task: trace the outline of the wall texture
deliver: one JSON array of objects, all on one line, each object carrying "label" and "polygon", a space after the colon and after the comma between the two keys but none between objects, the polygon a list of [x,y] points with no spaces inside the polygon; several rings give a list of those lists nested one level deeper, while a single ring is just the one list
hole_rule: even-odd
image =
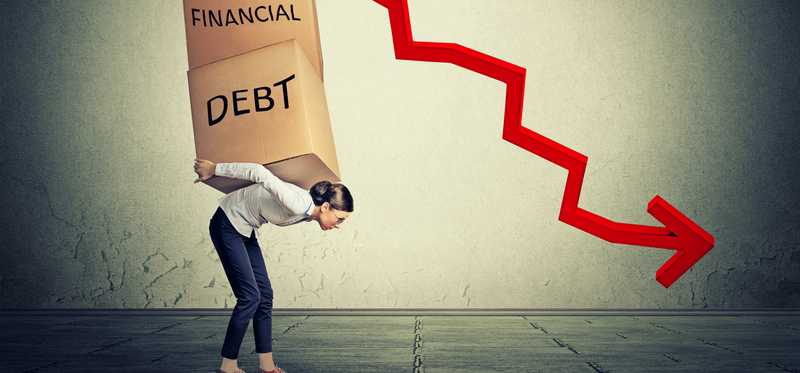
[{"label": "wall texture", "polygon": [[[527,68],[524,125],[590,157],[580,206],[615,220],[643,224],[657,223],[644,211],[648,201],[658,193],[714,235],[718,245],[668,290],[658,285],[653,275],[671,252],[608,243],[557,220],[566,171],[501,139],[504,87],[498,82],[451,65],[394,60],[386,10],[372,1],[318,0],[328,102],[343,178],[356,198],[356,211],[340,230],[322,232],[315,223],[287,227],[262,226],[262,245],[275,292],[275,307],[610,308],[800,307],[800,178],[797,174],[800,105],[800,10],[794,2],[624,1],[410,1],[412,22],[417,40],[457,42]],[[221,194],[202,184],[192,184],[194,148],[186,75],[187,63],[181,1],[113,1],[0,2],[2,61],[0,162],[2,217],[0,224],[0,308],[83,308],[233,307],[235,300],[208,235],[208,221]]]}]

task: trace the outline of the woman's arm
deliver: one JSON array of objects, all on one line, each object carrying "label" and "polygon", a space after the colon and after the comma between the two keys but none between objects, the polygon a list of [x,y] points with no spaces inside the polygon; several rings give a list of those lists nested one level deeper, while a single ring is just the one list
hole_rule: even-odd
[{"label": "woman's arm", "polygon": [[214,175],[238,179],[247,180],[255,183],[274,184],[280,180],[260,164],[254,163],[216,163],[214,169]]},{"label": "woman's arm", "polygon": [[303,193],[298,193],[298,188],[292,188],[292,185],[282,180],[276,176],[264,166],[256,163],[216,163],[214,169],[214,174],[219,176],[247,180],[252,182],[261,184],[277,200],[283,205],[295,214],[301,214],[305,212],[308,207],[308,199],[304,197]]}]

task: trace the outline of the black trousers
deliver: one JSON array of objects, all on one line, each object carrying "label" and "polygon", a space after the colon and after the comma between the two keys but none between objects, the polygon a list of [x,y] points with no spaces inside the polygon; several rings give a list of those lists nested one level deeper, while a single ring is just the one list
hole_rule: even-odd
[{"label": "black trousers", "polygon": [[225,338],[221,352],[221,356],[231,359],[236,359],[247,328],[251,319],[253,320],[253,331],[255,339],[256,352],[261,353],[272,352],[272,316],[273,292],[259,244],[255,236],[255,232],[248,238],[237,231],[233,226],[222,209],[218,207],[210,222],[209,229],[211,238],[220,259],[226,275],[237,300],[228,324]]}]

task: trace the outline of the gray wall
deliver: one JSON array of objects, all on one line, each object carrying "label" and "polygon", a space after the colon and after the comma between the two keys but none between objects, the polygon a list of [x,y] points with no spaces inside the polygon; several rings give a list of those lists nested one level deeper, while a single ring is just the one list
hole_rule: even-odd
[{"label": "gray wall", "polygon": [[[386,10],[372,1],[317,0],[326,74],[326,89],[343,180],[356,197],[356,211],[340,230],[322,232],[315,223],[261,228],[263,249],[275,293],[275,307],[621,308],[800,307],[800,246],[798,118],[800,111],[800,14],[795,2],[638,1],[634,2],[538,1],[410,1],[416,40],[457,42],[527,68],[524,125],[590,157],[580,206],[620,222],[656,224],[645,210],[647,202],[658,193],[716,237],[716,248],[668,290],[654,280],[655,271],[672,252],[608,243],[557,220],[566,171],[501,139],[504,85],[451,65],[394,60]],[[187,63],[181,1],[2,2],[2,130],[0,160],[2,183],[0,307],[86,307],[91,308],[232,307],[236,302],[208,235],[208,221],[221,194],[204,185],[192,183],[194,148],[186,75]]]}]

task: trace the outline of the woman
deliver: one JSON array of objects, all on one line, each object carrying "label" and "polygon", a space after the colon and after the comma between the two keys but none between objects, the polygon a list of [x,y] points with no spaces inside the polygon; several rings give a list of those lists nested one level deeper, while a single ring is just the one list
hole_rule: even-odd
[{"label": "woman", "polygon": [[218,163],[196,158],[194,168],[199,177],[195,182],[207,180],[215,175],[246,180],[255,183],[230,193],[220,199],[218,207],[210,222],[209,228],[211,237],[237,301],[232,313],[221,352],[222,364],[217,373],[245,373],[237,364],[238,352],[250,320],[253,319],[253,329],[261,373],[285,373],[275,365],[272,357],[271,330],[273,292],[256,236],[257,230],[263,223],[285,226],[313,220],[317,221],[322,231],[336,228],[353,212],[353,199],[348,189],[343,184],[320,181],[307,190],[278,178],[262,165],[254,163]]}]

